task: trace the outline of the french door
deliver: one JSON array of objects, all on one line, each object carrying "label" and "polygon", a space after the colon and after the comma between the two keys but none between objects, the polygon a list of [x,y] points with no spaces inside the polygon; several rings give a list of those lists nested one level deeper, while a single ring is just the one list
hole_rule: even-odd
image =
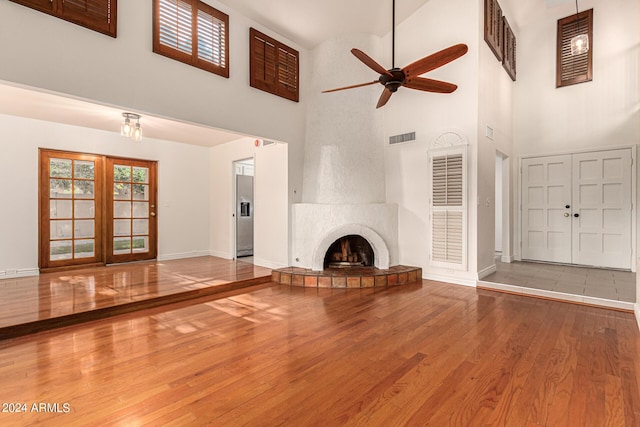
[{"label": "french door", "polygon": [[631,149],[605,151],[522,159],[522,258],[525,259],[615,268],[631,269],[632,253],[631,229],[632,225]]},{"label": "french door", "polygon": [[156,258],[157,252],[157,223],[155,215],[157,188],[156,162],[113,158],[104,156],[40,149],[39,208],[39,265],[41,269],[62,269],[77,266],[89,266]]}]

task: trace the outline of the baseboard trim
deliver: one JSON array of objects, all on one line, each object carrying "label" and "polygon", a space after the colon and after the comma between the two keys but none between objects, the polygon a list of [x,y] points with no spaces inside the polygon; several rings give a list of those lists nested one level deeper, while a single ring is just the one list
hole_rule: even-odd
[{"label": "baseboard trim", "polygon": [[158,255],[157,260],[162,261],[191,258],[206,256],[210,256],[210,251],[196,251],[180,253],[166,254]]},{"label": "baseboard trim", "polygon": [[39,268],[25,268],[27,269],[6,270],[0,271],[0,279],[9,279],[16,278],[29,277],[38,276],[40,273]]},{"label": "baseboard trim", "polygon": [[499,259],[504,263],[512,263],[515,259],[513,255],[504,255]]},{"label": "baseboard trim", "polygon": [[430,280],[435,281],[472,287],[476,287],[477,281],[474,279],[464,278],[452,276],[435,274],[431,273],[425,273],[424,268],[422,278],[426,280]]},{"label": "baseboard trim", "polygon": [[[553,291],[517,286],[513,285],[501,284],[483,281],[478,281],[477,287],[480,289],[503,292],[532,297],[535,297],[572,303],[606,308],[628,312],[634,312],[634,303],[587,296],[582,296]],[[638,318],[638,311],[636,311],[636,318]]]},{"label": "baseboard trim", "polygon": [[638,324],[638,328],[640,329],[640,303],[636,303],[635,306],[635,314],[636,320]]},{"label": "baseboard trim", "polygon": [[210,256],[221,258],[225,259],[230,260],[234,258],[231,254],[231,253],[219,251],[210,250],[207,254]]},{"label": "baseboard trim", "polygon": [[484,278],[493,273],[495,273],[497,268],[495,264],[492,265],[478,272],[478,279],[480,280]]},{"label": "baseboard trim", "polygon": [[266,267],[264,268],[278,269],[288,267],[288,265],[286,264],[282,264],[259,258],[254,257],[253,264],[257,266]]}]

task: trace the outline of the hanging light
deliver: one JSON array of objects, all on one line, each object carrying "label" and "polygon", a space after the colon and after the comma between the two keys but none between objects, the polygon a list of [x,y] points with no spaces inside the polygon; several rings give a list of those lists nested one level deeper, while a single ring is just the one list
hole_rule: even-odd
[{"label": "hanging light", "polygon": [[[123,112],[122,115],[124,117],[124,121],[121,126],[121,135],[127,137],[131,138],[135,141],[138,142],[142,140],[142,131],[140,121],[141,116],[135,113],[131,113]],[[131,122],[131,120],[136,120],[135,126]]]},{"label": "hanging light", "polygon": [[[588,34],[578,34],[572,38],[570,42],[571,50],[571,55],[579,55],[588,52],[589,48],[589,39]],[[576,33],[580,32],[579,31],[579,21],[578,4],[578,0],[576,0]]]}]

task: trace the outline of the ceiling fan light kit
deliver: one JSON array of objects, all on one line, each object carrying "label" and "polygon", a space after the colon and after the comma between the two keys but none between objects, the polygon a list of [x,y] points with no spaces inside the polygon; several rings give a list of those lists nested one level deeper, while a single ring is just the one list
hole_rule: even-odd
[{"label": "ceiling fan light kit", "polygon": [[395,68],[395,0],[393,0],[392,29],[392,68],[387,70],[364,52],[358,49],[351,49],[351,53],[364,64],[380,75],[378,80],[322,91],[326,93],[350,89],[381,83],[384,88],[375,108],[379,108],[385,105],[393,94],[402,86],[412,89],[428,92],[439,93],[452,93],[457,89],[457,85],[450,83],[418,76],[445,65],[466,54],[468,47],[464,44],[458,44],[447,48],[416,61],[402,68]]}]

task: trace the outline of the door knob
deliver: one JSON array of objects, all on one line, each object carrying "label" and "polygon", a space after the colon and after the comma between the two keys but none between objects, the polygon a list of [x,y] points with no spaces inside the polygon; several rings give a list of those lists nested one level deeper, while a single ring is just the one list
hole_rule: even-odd
[{"label": "door knob", "polygon": [[564,217],[568,217],[571,215],[568,213],[564,213]]},{"label": "door knob", "polygon": [[575,213],[574,216],[574,217],[578,218],[576,217],[579,217],[579,213]]}]

